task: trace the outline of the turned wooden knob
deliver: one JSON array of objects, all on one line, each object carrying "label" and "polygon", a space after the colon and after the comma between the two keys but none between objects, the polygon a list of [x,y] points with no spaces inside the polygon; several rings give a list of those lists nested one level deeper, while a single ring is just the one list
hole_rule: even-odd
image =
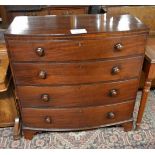
[{"label": "turned wooden knob", "polygon": [[39,78],[42,79],[46,79],[46,72],[44,71],[40,71],[39,74]]},{"label": "turned wooden knob", "polygon": [[47,94],[43,94],[41,97],[42,101],[47,102],[49,101],[49,95]]},{"label": "turned wooden knob", "polygon": [[117,51],[121,51],[124,47],[121,43],[117,43],[114,47]]},{"label": "turned wooden knob", "polygon": [[120,72],[120,68],[117,66],[116,66],[112,68],[112,74],[118,74]]},{"label": "turned wooden knob", "polygon": [[50,124],[52,122],[51,117],[47,116],[45,118],[45,122]]},{"label": "turned wooden knob", "polygon": [[36,50],[37,55],[41,57],[45,55],[44,49],[40,47],[39,46]]},{"label": "turned wooden knob", "polygon": [[116,89],[112,89],[111,91],[110,89],[109,95],[112,97],[114,97],[118,95],[118,93]]},{"label": "turned wooden knob", "polygon": [[115,117],[115,114],[113,112],[109,112],[107,115],[107,118],[112,119],[116,118]]}]

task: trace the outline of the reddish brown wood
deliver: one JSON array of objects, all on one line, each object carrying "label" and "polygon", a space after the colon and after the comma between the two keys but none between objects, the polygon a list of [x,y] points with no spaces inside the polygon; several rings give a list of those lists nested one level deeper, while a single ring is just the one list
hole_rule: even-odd
[{"label": "reddish brown wood", "polygon": [[37,131],[25,129],[23,130],[24,138],[28,140],[32,140],[33,136],[37,133]]},{"label": "reddish brown wood", "polygon": [[[66,86],[54,86],[56,87],[44,86],[44,88],[40,87],[42,86],[35,86],[37,87],[31,86],[18,86],[17,89],[18,95],[22,104],[23,107],[76,107],[81,106],[79,107],[90,106],[105,105],[120,102],[127,100],[130,100],[135,99],[137,90],[136,90],[139,83],[138,79],[134,79],[132,80],[117,82],[89,84],[87,85]],[[116,96],[111,96],[111,91],[115,89],[117,93]],[[42,96],[44,95],[48,95],[48,100],[43,101]]]},{"label": "reddish brown wood", "polygon": [[[7,32],[6,31],[6,36],[9,36],[15,34],[15,35],[19,35],[34,36],[34,35],[39,36],[55,36],[59,37],[66,36],[66,37],[73,36],[80,36],[80,38],[87,37],[84,35],[75,35],[71,34],[70,30],[73,29],[79,29],[83,28],[87,30],[87,34],[91,35],[91,34],[108,36],[107,35],[125,34],[138,33],[144,33],[149,30],[148,29],[142,22],[133,16],[127,14],[125,15],[118,15],[114,16],[106,14],[102,15],[97,15],[93,14],[91,15],[87,15],[61,16],[45,16],[33,17],[35,16],[16,17],[11,24]],[[24,26],[20,26],[21,21]],[[113,16],[113,21],[112,19]]]},{"label": "reddish brown wood", "polygon": [[[70,15],[74,14],[72,15],[83,14],[87,14],[88,12],[88,6],[54,6],[50,5],[49,7],[49,5],[45,6],[45,5],[41,7],[36,10],[31,9],[27,10],[21,9],[17,11],[15,10],[7,10],[6,6],[0,6],[1,7],[0,12],[3,16],[2,15],[3,19],[7,22],[8,25],[16,16],[39,16],[56,15]],[[4,11],[2,10],[5,9]]]},{"label": "reddish brown wood", "polygon": [[138,130],[140,127],[140,126],[143,116],[147,101],[148,95],[149,94],[152,81],[155,77],[155,65],[154,56],[154,52],[149,50],[149,51],[147,50],[144,63],[144,67],[143,67],[145,74],[145,81],[143,90],[142,95],[142,96],[139,109],[137,118],[136,127]]},{"label": "reddish brown wood", "polygon": [[[61,41],[59,40],[48,40],[48,41],[43,37],[38,37],[37,39],[24,41],[22,40],[17,41],[13,40],[9,40],[9,47],[11,51],[11,59],[14,61],[63,61],[84,60],[95,59],[99,59],[103,58],[103,59],[119,57],[126,56],[131,56],[137,54],[142,54],[144,51],[144,44],[146,39],[145,35],[125,36],[120,35],[119,37],[99,38],[83,40],[75,40],[64,38],[66,39]],[[119,44],[119,43],[123,45],[123,49],[121,50],[116,50],[115,45]],[[42,49],[43,53],[42,55],[38,55],[37,51],[38,47]]]},{"label": "reddish brown wood", "polygon": [[[23,125],[27,127],[37,128],[60,129],[68,130],[73,129],[78,129],[95,127],[99,126],[103,124],[108,124],[116,122],[120,122],[125,120],[129,120],[132,116],[132,112],[134,107],[134,101],[130,101],[128,102],[105,106],[99,106],[72,108],[66,108],[68,109],[60,108],[57,109],[51,108],[46,109],[42,108],[43,109],[35,108],[23,108],[22,111]],[[108,115],[111,111],[115,114],[114,118],[109,118]],[[47,116],[50,120],[50,122],[46,122]]]},{"label": "reddish brown wood", "polygon": [[[144,56],[144,52],[148,28],[135,17],[128,15],[110,16],[106,14],[104,15],[86,15],[64,16],[36,17],[17,17],[11,25],[5,35],[12,70],[17,94],[20,104],[20,110],[22,118],[22,127],[25,137],[31,139],[34,133],[41,131],[58,131],[81,130],[99,127],[119,124],[123,124],[126,131],[132,128],[131,124],[136,94]],[[87,29],[87,34],[71,34],[70,29]],[[23,26],[18,26],[21,22]]]},{"label": "reddish brown wood", "polygon": [[[119,59],[107,61],[96,61],[98,60],[84,62],[76,63],[78,62],[72,63],[69,62],[65,63],[13,63],[14,72],[16,81],[16,84],[21,85],[39,85],[37,84],[44,85],[51,85],[72,84],[80,84],[85,83],[98,82],[110,80],[123,80],[127,78],[131,78],[139,76],[139,72],[141,68],[142,60],[143,62],[143,57],[139,56],[130,58],[123,59]],[[113,69],[114,67],[118,67],[120,71],[119,73],[113,73]],[[45,78],[41,78],[39,75],[42,70],[46,74]]]},{"label": "reddish brown wood", "polygon": [[133,128],[133,121],[128,121],[130,122],[123,123],[122,126],[123,127],[125,132],[131,131]]},{"label": "reddish brown wood", "polygon": [[148,93],[149,95],[152,80],[146,79],[143,90],[142,95],[142,96],[141,100],[138,114],[137,121],[136,126],[137,124],[137,130],[139,128],[142,120],[143,115],[147,101]]},{"label": "reddish brown wood", "polygon": [[51,6],[53,7],[49,7],[49,14],[56,15],[71,15],[84,14],[88,13],[88,7],[86,6],[65,6],[67,7],[61,6],[55,6],[57,7]]},{"label": "reddish brown wood", "polygon": [[2,19],[2,23],[3,25],[7,25],[9,23],[8,20],[8,16],[6,6],[2,5],[0,5],[0,16]]}]

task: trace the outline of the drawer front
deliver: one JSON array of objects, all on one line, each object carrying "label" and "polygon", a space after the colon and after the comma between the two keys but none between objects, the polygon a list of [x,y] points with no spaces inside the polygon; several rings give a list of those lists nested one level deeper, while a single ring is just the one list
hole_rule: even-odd
[{"label": "drawer front", "polygon": [[131,100],[130,102],[115,104],[116,105],[106,106],[89,107],[81,108],[72,108],[66,109],[62,108],[58,109],[44,109],[26,108],[22,109],[22,115],[23,125],[28,127],[39,128],[63,129],[74,129],[87,128],[96,127],[107,124],[114,123],[131,119],[132,117],[133,110],[134,106],[134,104]]},{"label": "drawer front", "polygon": [[9,41],[9,49],[12,61],[63,61],[84,60],[94,59],[109,58],[113,58],[117,57],[133,55],[140,54],[144,53],[145,38],[142,34],[142,36],[135,36],[125,37],[111,38],[96,40],[63,40],[44,41],[46,40],[30,41]]},{"label": "drawer front", "polygon": [[132,79],[134,80],[128,80],[119,82],[107,83],[101,83],[84,85],[64,86],[47,87],[47,86],[42,87],[36,86],[18,86],[17,89],[18,94],[22,107],[70,107],[87,106],[104,105],[121,102],[123,101],[135,99],[138,85],[139,83],[137,79]]},{"label": "drawer front", "polygon": [[104,81],[117,80],[135,77],[139,75],[143,58],[144,57],[138,56],[140,57],[135,57],[126,59],[122,59],[107,61],[90,61],[78,63],[15,63],[13,64],[15,79],[16,77],[16,84],[21,85],[50,85],[71,84],[79,84],[84,83],[99,82]]}]

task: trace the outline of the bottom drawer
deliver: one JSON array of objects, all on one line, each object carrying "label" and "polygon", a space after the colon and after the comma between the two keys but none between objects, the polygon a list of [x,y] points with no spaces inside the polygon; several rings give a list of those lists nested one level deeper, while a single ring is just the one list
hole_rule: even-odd
[{"label": "bottom drawer", "polygon": [[81,108],[70,108],[50,109],[46,109],[26,108],[22,109],[22,118],[24,127],[39,128],[44,128],[50,129],[48,128],[54,129],[69,130],[73,129],[73,130],[77,129],[96,127],[101,126],[106,124],[115,123],[122,121],[128,120],[132,118],[132,116],[134,105],[134,101],[128,101],[130,102],[125,102],[112,105],[104,106],[89,107]]}]

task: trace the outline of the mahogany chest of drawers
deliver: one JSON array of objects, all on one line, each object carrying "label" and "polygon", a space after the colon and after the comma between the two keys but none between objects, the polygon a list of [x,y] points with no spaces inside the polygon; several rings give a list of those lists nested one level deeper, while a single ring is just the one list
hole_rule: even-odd
[{"label": "mahogany chest of drawers", "polygon": [[[22,128],[25,138],[31,139],[35,133],[42,131],[62,131],[81,130],[119,124],[123,126],[126,131],[131,130],[133,122],[133,111],[143,62],[146,40],[148,32],[148,28],[138,19],[129,15],[109,16],[105,14],[103,15],[49,16],[31,17],[16,17],[10,26],[5,35],[10,62],[16,88],[16,92],[19,103],[22,122]],[[80,34],[72,34],[70,30],[77,30]],[[79,29],[84,29],[87,31],[81,34]]]}]

